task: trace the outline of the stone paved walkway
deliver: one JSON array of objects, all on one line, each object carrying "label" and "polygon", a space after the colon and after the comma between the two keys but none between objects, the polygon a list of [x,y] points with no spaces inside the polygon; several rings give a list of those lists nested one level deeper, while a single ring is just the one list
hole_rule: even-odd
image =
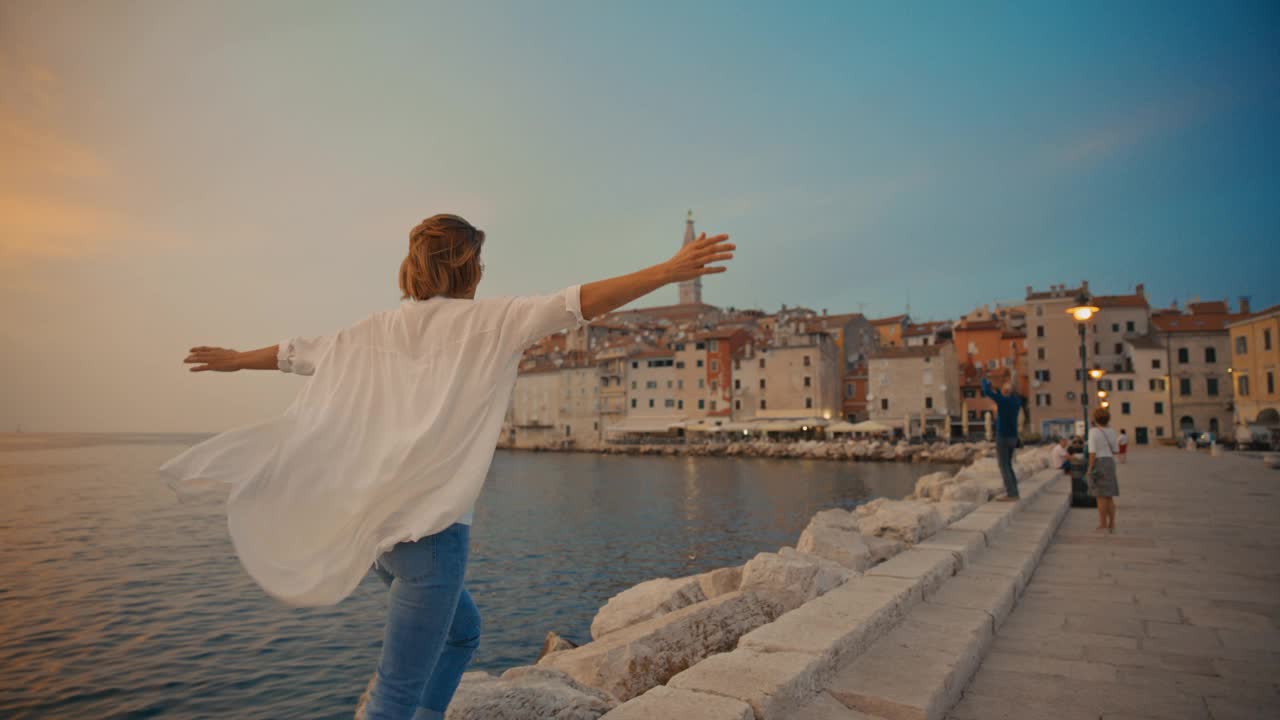
[{"label": "stone paved walkway", "polygon": [[1258,459],[1231,455],[1216,458],[1167,447],[1131,451],[1129,463],[1120,466],[1117,531],[1113,536],[1094,533],[1098,515],[1091,507],[1070,510],[1017,607],[1000,629],[990,651],[949,717],[953,720],[1077,720],[1280,718],[1280,471],[1266,469]]}]

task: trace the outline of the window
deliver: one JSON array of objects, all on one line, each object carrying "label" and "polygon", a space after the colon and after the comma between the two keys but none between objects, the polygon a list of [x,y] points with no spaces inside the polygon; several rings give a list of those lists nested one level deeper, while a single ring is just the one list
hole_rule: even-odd
[{"label": "window", "polygon": [[1158,358],[1153,358],[1151,364],[1152,369],[1160,369],[1161,365],[1161,360]]},{"label": "window", "polygon": [[677,343],[679,344],[675,344],[673,349],[677,351],[684,351],[685,349],[685,344],[683,343]]},{"label": "window", "polygon": [[1247,338],[1243,336],[1235,338],[1235,353],[1241,355],[1247,354],[1248,351],[1247,346]]},{"label": "window", "polygon": [[766,379],[762,378],[759,381],[759,386],[761,390],[767,389],[766,388]]},{"label": "window", "polygon": [[1046,353],[1045,348],[1037,348],[1037,356],[1038,360],[1042,360],[1042,361],[1046,359]]},{"label": "window", "polygon": [[933,409],[933,404],[932,397],[926,395],[925,400],[925,405],[926,409]]},{"label": "window", "polygon": [[1129,402],[1123,402],[1121,405],[1121,412],[1123,415],[1127,415],[1131,414],[1131,406]]},{"label": "window", "polygon": [[811,387],[811,377],[809,376],[805,376],[804,379],[804,387]]},{"label": "window", "polygon": [[1114,333],[1118,333],[1120,327],[1118,323],[1113,323],[1112,326],[1112,332]]},{"label": "window", "polygon": [[667,389],[671,389],[673,386],[673,381],[669,380],[666,383],[666,385]]},{"label": "window", "polygon": [[710,389],[711,389],[713,393],[718,391],[718,380],[712,380],[711,383]]},{"label": "window", "polygon": [[1034,378],[1039,381],[1048,382],[1050,381],[1050,371],[1046,369],[1044,370],[1036,370],[1034,373]]},{"label": "window", "polygon": [[705,343],[703,342],[697,342],[695,346],[696,350],[704,350],[705,348]]},{"label": "window", "polygon": [[736,370],[740,370],[741,368],[741,359],[735,359],[734,362],[734,369]]},{"label": "window", "polygon": [[760,358],[759,361],[759,367],[760,369],[764,369],[766,365],[765,364],[765,358]]},{"label": "window", "polygon": [[1271,337],[1271,333],[1270,329],[1265,329],[1263,332],[1263,350],[1270,350],[1272,347]]},{"label": "window", "polygon": [[1216,349],[1212,347],[1206,347],[1204,353],[1206,363],[1216,363]]},{"label": "window", "polygon": [[1177,352],[1178,364],[1185,364],[1189,362],[1189,352],[1187,348],[1179,348]]},{"label": "window", "polygon": [[1043,309],[1044,311],[1043,305],[1037,305],[1036,308],[1036,315],[1039,316],[1043,316]]},{"label": "window", "polygon": [[719,372],[719,365],[718,360],[712,359],[710,366],[710,370],[713,372]]},{"label": "window", "polygon": [[1156,436],[1159,437],[1163,437],[1164,435],[1164,427],[1162,426],[1157,426],[1156,429]]},{"label": "window", "polygon": [[734,381],[734,389],[736,390],[741,388],[741,382],[739,378],[735,378]]},{"label": "window", "polygon": [[766,400],[761,398],[760,403],[760,409],[763,409],[762,410],[767,408]]},{"label": "window", "polygon": [[976,391],[971,388],[965,388],[962,392],[964,398],[968,399],[976,397]]},{"label": "window", "polygon": [[1114,348],[1114,354],[1118,355],[1123,353],[1123,347],[1122,343],[1115,343]]},{"label": "window", "polygon": [[1164,379],[1151,379],[1149,382],[1149,390],[1153,392],[1157,391],[1162,392],[1166,389],[1166,384]]},{"label": "window", "polygon": [[718,351],[718,341],[714,339],[710,341],[709,348],[710,352],[714,352]]},{"label": "window", "polygon": [[683,361],[677,361],[674,366],[678,369],[683,369],[685,366],[685,362]]},{"label": "window", "polygon": [[713,399],[710,403],[710,410],[714,412],[715,411],[717,410],[717,401]]},{"label": "window", "polygon": [[807,367],[811,365],[811,357],[808,355],[803,355],[803,366]]},{"label": "window", "polygon": [[649,399],[648,402],[648,407],[653,408],[654,406],[654,399]]},{"label": "window", "polygon": [[1126,321],[1126,332],[1132,333],[1135,332],[1135,325],[1134,321]]},{"label": "window", "polygon": [[669,398],[664,400],[664,408],[671,408],[675,407],[675,403],[673,399]]},{"label": "window", "polygon": [[638,369],[639,365],[638,361],[633,361],[631,364],[633,369]]},{"label": "window", "polygon": [[705,389],[705,378],[699,378],[698,381],[698,388],[701,389]]},{"label": "window", "polygon": [[1219,386],[1217,378],[1207,378],[1207,394],[1210,396],[1217,396],[1219,393]]},{"label": "window", "polygon": [[630,384],[631,389],[633,390],[637,389],[637,381],[632,380]]},{"label": "window", "polygon": [[881,398],[881,410],[889,410],[889,403],[888,399]]},{"label": "window", "polygon": [[630,407],[634,410],[637,406],[637,399],[633,398],[630,401]]},{"label": "window", "polygon": [[1039,324],[1036,328],[1036,337],[1042,338],[1045,337],[1044,326]]},{"label": "window", "polygon": [[1100,342],[1095,341],[1094,346],[1094,354],[1096,355],[1101,355]]},{"label": "window", "polygon": [[1237,394],[1242,397],[1246,397],[1250,395],[1249,380],[1248,376],[1242,375],[1238,375],[1237,378],[1238,389]]},{"label": "window", "polygon": [[851,383],[846,383],[846,397],[853,397],[854,391],[854,385]]},{"label": "window", "polygon": [[677,382],[677,389],[682,390],[683,390],[683,379],[678,379]]},{"label": "window", "polygon": [[1154,402],[1154,414],[1159,415],[1163,415],[1164,411],[1164,406],[1163,402]]},{"label": "window", "polygon": [[646,389],[657,389],[657,381],[651,380],[646,382]]},{"label": "window", "polygon": [[698,409],[703,410],[701,409],[705,409],[705,402],[703,399],[699,399],[698,402]]},{"label": "window", "polygon": [[1179,378],[1179,394],[1184,397],[1191,395],[1192,389],[1191,379],[1187,378]]},{"label": "window", "polygon": [[704,362],[701,358],[696,361],[696,367],[700,368],[704,367]]},{"label": "window", "polygon": [[813,407],[812,402],[812,398],[806,398],[805,403],[805,407],[807,408],[811,408]]},{"label": "window", "polygon": [[677,408],[679,409],[683,409],[683,401],[682,399],[677,401]]},{"label": "window", "polygon": [[1270,395],[1275,393],[1274,375],[1272,371],[1268,371],[1266,375],[1267,394]]},{"label": "window", "polygon": [[741,401],[739,400],[735,400],[734,403],[734,409],[737,410],[741,410]]}]

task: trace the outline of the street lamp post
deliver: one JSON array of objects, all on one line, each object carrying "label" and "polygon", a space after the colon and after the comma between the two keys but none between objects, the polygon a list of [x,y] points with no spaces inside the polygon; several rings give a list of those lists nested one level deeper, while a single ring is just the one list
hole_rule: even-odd
[{"label": "street lamp post", "polygon": [[[1089,372],[1087,365],[1086,330],[1088,321],[1099,311],[1098,307],[1090,304],[1090,296],[1083,291],[1077,296],[1075,305],[1067,309],[1073,320],[1077,324],[1080,344],[1079,349],[1081,365],[1081,380],[1082,384],[1081,399],[1084,434],[1087,439],[1088,427],[1088,381],[1091,375],[1096,379],[1103,373],[1099,368]],[[1083,450],[1085,459],[1088,459],[1088,444],[1086,439]]]}]

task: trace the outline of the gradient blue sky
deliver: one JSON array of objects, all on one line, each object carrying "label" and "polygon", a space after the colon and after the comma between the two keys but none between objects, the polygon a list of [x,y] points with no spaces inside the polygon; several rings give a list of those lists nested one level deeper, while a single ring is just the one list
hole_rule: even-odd
[{"label": "gradient blue sky", "polygon": [[[413,223],[437,211],[463,213],[489,232],[483,294],[532,293],[631,270],[664,259],[680,242],[685,209],[693,208],[699,229],[732,233],[741,253],[731,272],[706,281],[705,298],[713,304],[775,308],[781,303],[881,315],[911,309],[918,319],[954,317],[983,302],[1020,299],[1026,286],[1088,279],[1098,292],[1123,292],[1144,281],[1153,302],[1252,295],[1255,307],[1280,302],[1280,10],[1275,3],[769,3],[579,2],[373,3],[8,3],[0,9],[0,221],[0,430],[217,430],[282,409],[298,386],[296,378],[189,375],[177,364],[190,344],[260,347],[292,334],[326,332],[398,301],[393,278]],[[674,288],[651,299],[673,302]]]}]

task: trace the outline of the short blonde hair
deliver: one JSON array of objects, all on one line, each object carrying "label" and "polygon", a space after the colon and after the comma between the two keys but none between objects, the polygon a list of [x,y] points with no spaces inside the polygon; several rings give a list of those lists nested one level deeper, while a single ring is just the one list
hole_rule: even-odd
[{"label": "short blonde hair", "polygon": [[408,252],[399,269],[399,286],[402,292],[402,299],[426,300],[433,297],[465,297],[473,294],[482,276],[483,267],[480,261],[480,253],[486,234],[455,214],[437,214],[424,220],[410,231]]}]

